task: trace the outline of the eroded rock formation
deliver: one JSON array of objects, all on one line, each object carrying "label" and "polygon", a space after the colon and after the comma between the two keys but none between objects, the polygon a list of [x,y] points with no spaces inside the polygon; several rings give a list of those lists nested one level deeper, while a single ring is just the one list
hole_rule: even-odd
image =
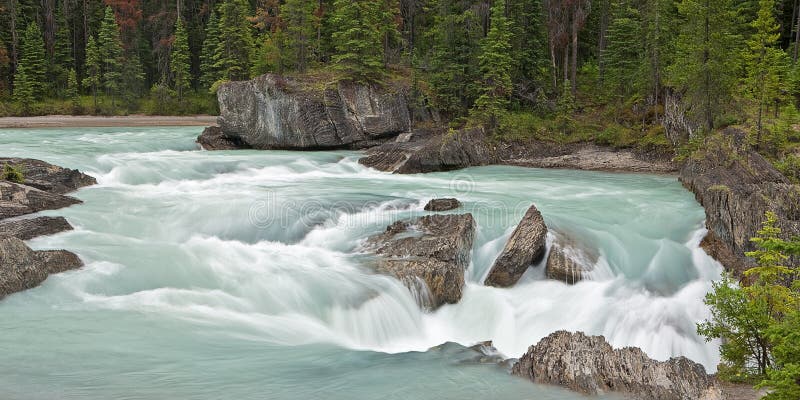
[{"label": "eroded rock formation", "polygon": [[[228,145],[251,147],[257,149],[311,149],[364,148],[378,144],[411,129],[411,119],[404,89],[395,86],[385,87],[343,81],[338,83],[324,84],[267,74],[248,81],[229,82],[221,86],[217,92],[221,115],[218,119],[219,131],[210,130],[198,140],[205,148],[224,148]],[[224,142],[225,146],[209,144]]]},{"label": "eroded rock formation", "polygon": [[0,235],[7,235],[16,237],[23,240],[28,240],[39,236],[50,235],[74,229],[64,217],[50,217],[44,216],[40,217],[16,220],[0,221]]},{"label": "eroded rock formation", "polygon": [[20,169],[23,173],[25,180],[24,185],[32,187],[50,193],[59,194],[63,194],[71,192],[83,187],[93,185],[97,183],[96,179],[77,170],[65,168],[34,159],[16,158],[4,158],[0,157],[0,167],[7,165]]},{"label": "eroded rock formation", "polygon": [[651,359],[640,348],[613,349],[602,336],[588,336],[582,333],[572,333],[564,331],[558,331],[541,340],[538,344],[531,346],[512,369],[512,374],[526,378],[536,383],[560,385],[579,392],[592,395],[611,392],[618,392],[632,395],[638,399],[667,400],[723,400],[721,389],[712,377],[708,375],[702,365],[695,363],[684,357],[678,357],[662,362]]},{"label": "eroded rock formation", "polygon": [[425,211],[431,211],[436,212],[453,210],[461,207],[461,202],[454,198],[443,198],[441,199],[433,199],[428,202],[424,208]]},{"label": "eroded rock formation", "polygon": [[702,151],[698,151],[686,161],[680,173],[680,181],[694,193],[697,199],[706,210],[708,234],[703,243],[705,249],[729,269],[739,273],[753,265],[753,260],[746,257],[745,253],[755,249],[751,239],[761,227],[767,211],[775,212],[784,235],[788,238],[800,235],[800,186],[792,184],[759,154],[746,148],[744,133],[728,128],[722,135],[709,138]]},{"label": "eroded rock formation", "polygon": [[546,277],[570,284],[574,284],[585,278],[593,269],[599,258],[599,254],[591,249],[586,248],[571,239],[561,235],[557,235],[556,239],[551,246],[546,263]]},{"label": "eroded rock formation", "polygon": [[475,233],[475,223],[471,214],[444,214],[425,216],[413,220],[399,221],[389,226],[385,232],[368,239],[367,246],[378,255],[377,270],[395,276],[414,292],[425,291],[419,298],[423,307],[436,308],[446,303],[453,304],[460,300],[465,282],[464,273],[470,262],[471,254]]},{"label": "eroded rock formation", "polygon": [[74,254],[65,250],[33,251],[20,239],[6,235],[0,235],[0,299],[10,294],[35,287],[42,283],[48,275],[82,267],[82,261]]},{"label": "eroded rock formation", "polygon": [[493,265],[484,283],[489,286],[506,287],[513,286],[522,276],[529,266],[540,260],[546,252],[546,244],[547,228],[541,214],[533,204],[528,210],[506,244],[502,252]]}]

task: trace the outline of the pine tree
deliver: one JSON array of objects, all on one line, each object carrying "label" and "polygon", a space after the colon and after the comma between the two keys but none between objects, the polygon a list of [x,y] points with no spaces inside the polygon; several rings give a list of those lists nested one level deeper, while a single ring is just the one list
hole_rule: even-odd
[{"label": "pine tree", "polygon": [[94,109],[96,110],[98,106],[98,91],[102,83],[102,60],[100,55],[100,51],[93,36],[89,36],[87,45],[86,46],[85,77],[82,82],[85,88],[89,89],[93,95]]},{"label": "pine tree", "polygon": [[759,10],[756,19],[750,24],[755,31],[747,42],[747,50],[744,54],[747,74],[745,80],[746,96],[757,103],[757,130],[756,147],[760,146],[762,141],[764,108],[771,102],[781,96],[782,83],[785,83],[788,72],[788,57],[784,51],[776,47],[780,35],[779,26],[774,16],[775,0],[759,0]]},{"label": "pine tree", "polygon": [[520,0],[507,0],[507,15],[510,20],[512,29],[512,53],[514,60],[514,69],[512,75],[512,80],[529,102],[535,103],[539,100],[533,91],[546,85],[550,71],[546,46],[547,40],[542,12],[542,5],[540,1]]},{"label": "pine tree", "polygon": [[731,92],[737,79],[735,67],[739,37],[734,27],[737,20],[737,12],[732,0],[682,0],[678,5],[679,14],[683,19],[682,28],[677,41],[675,62],[670,68],[671,81],[677,87],[686,91],[686,98],[691,106],[699,112],[699,117],[707,130],[713,130],[715,119],[725,104],[731,101]]},{"label": "pine tree", "polygon": [[26,69],[19,69],[15,76],[14,96],[14,100],[18,102],[22,107],[25,114],[29,114],[32,105],[35,100],[34,91],[35,85],[28,76]]},{"label": "pine tree", "polygon": [[335,43],[336,53],[333,58],[335,68],[345,73],[347,78],[360,81],[372,81],[380,79],[384,72],[383,35],[386,34],[383,22],[383,9],[384,3],[380,0],[335,0],[334,5],[334,14],[332,18],[332,23],[337,29],[332,35],[333,42]]},{"label": "pine tree", "polygon": [[282,33],[285,40],[285,44],[282,56],[286,64],[291,65],[296,71],[303,72],[306,70],[313,50],[315,32],[319,23],[318,19],[314,14],[318,5],[318,0],[287,0],[280,8],[280,16],[286,27]]},{"label": "pine tree", "polygon": [[55,42],[53,50],[52,60],[50,64],[51,77],[56,89],[56,94],[60,96],[69,95],[65,93],[69,77],[69,73],[74,67],[72,41],[71,33],[65,16],[62,4],[59,2],[56,15],[56,25]]},{"label": "pine tree", "polygon": [[608,28],[608,44],[603,55],[606,67],[605,82],[609,84],[613,90],[626,95],[630,94],[637,89],[634,84],[642,81],[643,67],[645,65],[642,42],[642,19],[638,9],[630,6],[627,1],[618,1],[613,3],[611,8],[612,20]]},{"label": "pine tree", "polygon": [[215,66],[215,55],[220,42],[219,31],[219,24],[216,11],[212,11],[209,20],[206,26],[205,35],[200,56],[200,73],[201,71],[200,85],[205,89],[209,89],[220,77],[218,70]]},{"label": "pine tree", "polygon": [[480,70],[478,64],[479,42],[483,35],[483,29],[478,17],[473,10],[454,10],[449,0],[440,0],[437,13],[430,30],[426,32],[425,36],[432,44],[428,80],[433,90],[433,103],[443,114],[453,118],[461,116],[471,107],[478,96],[479,89],[475,83],[480,80]]},{"label": "pine tree", "polygon": [[33,22],[28,25],[26,29],[21,48],[21,55],[17,69],[17,75],[24,74],[24,78],[17,76],[14,81],[25,82],[28,87],[23,90],[29,91],[31,97],[35,100],[43,97],[46,87],[46,73],[47,69],[46,64],[44,43],[42,33],[37,23]]},{"label": "pine tree", "polygon": [[107,95],[111,96],[112,102],[112,108],[116,106],[116,98],[121,87],[120,83],[122,78],[123,56],[123,51],[119,28],[116,22],[114,13],[110,7],[106,7],[105,13],[100,28],[98,40],[99,53],[101,57],[103,70],[102,79],[103,86]]},{"label": "pine tree", "polygon": [[222,78],[230,80],[247,80],[250,76],[251,56],[254,44],[250,24],[247,19],[249,6],[246,0],[225,0],[221,7],[219,23],[219,42],[214,56],[215,62],[214,67],[219,71]]},{"label": "pine tree", "polygon": [[177,93],[179,99],[183,100],[183,95],[191,88],[190,53],[188,39],[188,35],[184,27],[180,17],[178,17],[175,28],[175,33],[170,56],[170,68],[172,75],[173,86]]},{"label": "pine tree", "polygon": [[78,110],[80,106],[80,98],[78,89],[78,85],[76,73],[74,69],[70,69],[68,73],[67,83],[66,88],[66,97],[71,101],[74,112]]},{"label": "pine tree", "polygon": [[498,1],[491,7],[491,25],[487,37],[481,42],[481,52],[479,60],[482,76],[483,92],[476,101],[472,114],[491,129],[498,128],[498,118],[507,111],[512,88],[511,74],[513,66],[513,59],[511,53],[511,25],[504,13],[503,2]]}]

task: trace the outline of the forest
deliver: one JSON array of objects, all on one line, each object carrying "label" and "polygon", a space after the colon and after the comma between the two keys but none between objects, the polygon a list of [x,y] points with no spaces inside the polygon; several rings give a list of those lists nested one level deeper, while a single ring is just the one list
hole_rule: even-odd
[{"label": "forest", "polygon": [[[760,145],[781,148],[787,134],[764,126],[777,123],[784,110],[793,118],[800,86],[797,70],[800,14],[799,0],[373,0],[355,1],[333,0],[3,0],[0,30],[0,114],[94,113],[214,113],[213,91],[220,82],[247,79],[265,73],[318,75],[320,79],[352,79],[380,82],[402,79],[411,84],[415,100],[433,106],[455,125],[477,120],[511,136],[544,129],[544,134],[598,131],[596,139],[623,145],[643,141],[662,145],[664,134],[658,130],[669,107],[683,107],[698,132],[736,123],[750,124]],[[582,121],[611,121],[607,126],[582,126]]]}]

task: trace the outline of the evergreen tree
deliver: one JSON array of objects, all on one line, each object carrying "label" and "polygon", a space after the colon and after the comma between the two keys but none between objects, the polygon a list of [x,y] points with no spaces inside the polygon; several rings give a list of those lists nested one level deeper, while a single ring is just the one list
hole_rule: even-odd
[{"label": "evergreen tree", "polygon": [[747,50],[744,55],[747,75],[745,79],[746,96],[757,103],[757,131],[756,146],[760,146],[762,141],[764,107],[781,95],[782,84],[785,83],[788,70],[788,57],[784,51],[776,47],[780,34],[780,27],[774,17],[775,0],[759,0],[758,16],[751,24],[754,31],[747,43]]},{"label": "evergreen tree", "polygon": [[642,19],[638,9],[630,6],[627,1],[615,1],[611,6],[612,20],[608,28],[608,44],[603,55],[606,67],[605,82],[609,84],[613,90],[629,96],[637,88],[630,83],[639,83],[642,79],[644,60],[642,41]]},{"label": "evergreen tree", "polygon": [[212,10],[205,32],[205,39],[204,39],[200,56],[200,70],[201,74],[200,83],[201,87],[208,90],[220,77],[218,70],[215,66],[215,55],[220,42],[219,31],[219,24],[216,11]]},{"label": "evergreen tree", "polygon": [[281,19],[287,28],[282,32],[285,39],[283,54],[281,58],[285,60],[284,64],[290,65],[295,70],[301,72],[305,71],[312,53],[314,44],[314,36],[318,26],[319,22],[315,14],[318,4],[318,0],[287,0],[280,8],[280,13]]},{"label": "evergreen tree", "polygon": [[331,21],[337,30],[331,35],[335,45],[336,53],[333,58],[335,68],[345,73],[348,78],[363,81],[372,81],[380,79],[384,72],[383,36],[386,34],[383,22],[383,9],[384,3],[380,0],[335,0],[334,5],[334,14]]},{"label": "evergreen tree", "polygon": [[70,69],[68,73],[67,83],[66,90],[66,97],[71,101],[74,112],[78,110],[80,106],[80,98],[78,88],[77,76],[74,69]]},{"label": "evergreen tree", "polygon": [[112,107],[116,107],[116,98],[119,94],[121,86],[122,74],[122,69],[124,64],[122,43],[120,37],[119,25],[117,25],[114,13],[111,7],[106,7],[105,13],[101,25],[98,38],[99,53],[102,60],[102,83],[107,95],[111,96],[112,102]]},{"label": "evergreen tree", "polygon": [[126,102],[128,107],[134,106],[137,98],[143,96],[145,87],[145,78],[140,56],[133,48],[124,52],[123,61],[121,68],[121,72],[122,78],[120,87],[123,100]]},{"label": "evergreen tree", "polygon": [[190,54],[188,40],[188,35],[184,27],[180,17],[179,17],[176,22],[174,39],[170,55],[170,69],[172,74],[173,86],[177,93],[179,99],[183,100],[183,95],[191,88]]},{"label": "evergreen tree", "polygon": [[670,69],[671,80],[678,88],[686,91],[688,101],[699,113],[706,130],[713,130],[716,117],[726,103],[730,102],[732,89],[736,80],[736,60],[739,37],[735,29],[737,18],[737,12],[732,0],[682,0],[678,5],[678,11],[683,20],[681,32],[678,37],[675,62]]},{"label": "evergreen tree", "polygon": [[460,11],[452,9],[451,0],[439,0],[438,11],[430,28],[425,35],[432,44],[428,80],[431,86],[434,106],[447,116],[453,118],[461,116],[472,106],[479,93],[479,87],[474,83],[480,80],[480,69],[477,61],[478,57],[479,42],[483,35],[482,26],[478,17],[472,9]]},{"label": "evergreen tree", "polygon": [[73,50],[72,45],[72,37],[64,12],[62,4],[59,2],[56,15],[56,26],[55,41],[52,58],[49,66],[52,80],[56,90],[56,95],[70,97],[65,91],[66,90],[70,71],[74,69],[74,62],[72,54]]},{"label": "evergreen tree", "polygon": [[520,0],[507,0],[507,15],[511,22],[512,34],[512,53],[514,60],[512,78],[516,88],[520,89],[520,95],[535,106],[543,92],[538,95],[533,91],[543,91],[547,85],[550,69],[546,47],[547,39],[544,22],[542,15],[542,5],[540,1]]},{"label": "evergreen tree", "polygon": [[23,68],[18,70],[17,74],[15,75],[14,98],[22,107],[23,111],[26,115],[30,112],[32,104],[35,101],[34,90],[35,85],[27,75],[27,70]]},{"label": "evergreen tree", "polygon": [[[42,34],[37,23],[33,22],[28,25],[26,29],[21,48],[21,55],[17,69],[17,76],[14,81],[24,82],[27,87],[23,90],[29,93],[34,100],[42,98],[45,92],[47,86],[46,74],[47,68],[46,64],[44,43]],[[20,77],[19,74],[24,74],[24,77]],[[24,93],[27,99],[28,94]]]},{"label": "evergreen tree", "polygon": [[481,53],[478,57],[482,75],[482,85],[483,92],[475,102],[473,115],[492,129],[496,128],[498,124],[498,117],[507,111],[512,88],[511,74],[513,66],[513,61],[511,53],[511,26],[504,14],[503,2],[497,1],[491,8],[491,25],[487,37],[481,42]]},{"label": "evergreen tree", "polygon": [[219,41],[214,58],[215,62],[214,67],[219,71],[222,78],[230,80],[245,80],[250,78],[251,55],[254,44],[250,25],[247,19],[249,6],[246,0],[225,0],[221,7],[219,23]]},{"label": "evergreen tree", "polygon": [[86,48],[85,77],[82,82],[85,88],[89,89],[93,95],[94,109],[96,110],[98,106],[98,92],[102,83],[102,60],[100,55],[100,51],[93,36],[89,36]]}]

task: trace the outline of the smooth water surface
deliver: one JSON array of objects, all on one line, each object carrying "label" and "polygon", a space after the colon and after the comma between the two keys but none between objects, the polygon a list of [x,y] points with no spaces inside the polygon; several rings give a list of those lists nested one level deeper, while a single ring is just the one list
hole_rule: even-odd
[{"label": "smooth water surface", "polygon": [[[41,287],[0,300],[0,387],[6,399],[285,399],[308,398],[357,399],[462,399],[466,398],[581,399],[577,394],[512,378],[501,367],[470,362],[458,346],[433,347],[449,341],[469,345],[488,339],[507,357],[517,357],[548,333],[562,329],[605,335],[614,346],[638,346],[657,359],[683,354],[713,370],[718,361],[717,346],[696,336],[695,323],[709,316],[701,300],[722,269],[700,249],[704,211],[673,177],[615,174],[493,166],[425,175],[391,175],[359,166],[356,152],[200,151],[193,142],[201,128],[162,128],[0,130],[0,155],[36,158],[85,171],[98,179],[99,184],[74,194],[86,203],[44,215],[65,215],[76,230],[30,241],[32,248],[70,248],[86,261],[86,268],[50,277]],[[463,301],[432,312],[421,311],[409,290],[391,277],[374,274],[360,249],[363,239],[398,219],[424,214],[423,205],[434,197],[458,197],[476,218],[478,230]],[[544,279],[543,265],[533,268],[511,289],[484,287],[482,281],[512,230],[532,202],[541,210],[550,228],[600,252],[592,278],[572,286]]]}]

